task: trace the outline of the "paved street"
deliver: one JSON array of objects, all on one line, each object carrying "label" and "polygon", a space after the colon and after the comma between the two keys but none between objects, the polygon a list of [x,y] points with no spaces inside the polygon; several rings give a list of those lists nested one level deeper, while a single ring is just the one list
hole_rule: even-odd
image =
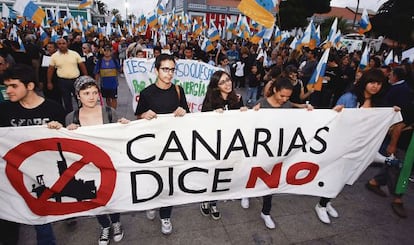
[{"label": "paved street", "polygon": [[[346,186],[339,196],[332,201],[339,213],[340,217],[332,220],[332,224],[328,225],[321,223],[316,216],[314,209],[319,197],[288,195],[275,195],[273,199],[273,207],[271,213],[277,225],[276,229],[272,230],[267,229],[260,217],[262,202],[261,198],[250,198],[250,209],[242,209],[239,200],[220,201],[218,205],[223,217],[217,221],[201,215],[197,203],[175,207],[172,214],[173,232],[170,236],[162,235],[160,231],[160,223],[158,218],[152,221],[147,220],[144,212],[133,212],[121,214],[121,220],[125,230],[125,238],[117,244],[183,244],[193,244],[197,245],[208,244],[311,244],[414,244],[414,184],[410,184],[408,192],[404,197],[405,206],[408,214],[408,218],[402,219],[395,215],[391,208],[392,197],[380,197],[367,190],[364,185],[373,176],[378,172],[379,168],[369,167],[353,186]],[[58,244],[68,245],[91,244],[97,244],[99,233],[99,225],[95,217],[80,217],[74,229],[68,229],[64,222],[57,222],[53,224]],[[120,84],[118,110],[119,114],[129,119],[134,119],[133,111],[131,105],[131,95],[125,83],[125,78],[120,78]],[[32,226],[23,225],[21,229],[20,244],[36,244],[35,232]]]}]

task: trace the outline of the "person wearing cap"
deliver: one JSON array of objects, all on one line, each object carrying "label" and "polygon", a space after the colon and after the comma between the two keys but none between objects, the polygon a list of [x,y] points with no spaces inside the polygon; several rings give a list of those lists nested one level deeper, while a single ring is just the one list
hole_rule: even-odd
[{"label": "person wearing cap", "polygon": [[[65,115],[62,106],[51,100],[43,98],[36,93],[37,84],[35,80],[35,72],[32,66],[21,64],[16,64],[6,70],[3,76],[7,95],[10,100],[0,103],[0,127],[17,127],[39,125],[43,125],[47,123],[56,124],[54,123],[64,124]],[[0,244],[17,244],[19,235],[19,224],[17,223],[0,219]],[[50,223],[41,225],[35,225],[36,232],[37,244],[56,244],[55,237],[53,231],[52,225]]]},{"label": "person wearing cap", "polygon": [[68,113],[73,111],[72,98],[72,93],[74,96],[74,83],[77,78],[81,75],[87,75],[87,70],[85,65],[80,55],[76,52],[69,49],[67,42],[64,38],[60,38],[57,42],[58,47],[58,51],[52,55],[47,73],[47,88],[52,91],[53,87],[52,79],[56,68],[58,86],[61,92],[65,110]]},{"label": "person wearing cap", "polygon": [[95,66],[94,72],[96,81],[100,82],[102,97],[104,97],[107,105],[115,109],[117,108],[118,84],[119,86],[118,79],[118,74],[121,70],[121,67],[117,59],[112,56],[112,48],[109,44],[104,47],[104,56],[98,60]]}]

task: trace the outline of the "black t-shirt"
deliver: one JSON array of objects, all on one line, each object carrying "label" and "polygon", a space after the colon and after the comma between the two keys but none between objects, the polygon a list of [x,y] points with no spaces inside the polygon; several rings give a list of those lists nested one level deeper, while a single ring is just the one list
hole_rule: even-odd
[{"label": "black t-shirt", "polygon": [[258,80],[256,76],[259,74],[255,73],[257,74],[250,73],[247,77],[248,79],[248,83],[249,87],[258,87],[260,84],[259,78]]},{"label": "black t-shirt", "polygon": [[31,109],[24,108],[19,102],[12,102],[8,101],[6,102],[0,103],[0,126],[4,127],[8,127],[13,126],[13,127],[24,126],[43,125],[50,121],[58,121],[64,125],[65,121],[65,114],[63,109],[60,105],[55,102],[51,100],[45,99],[45,101],[41,104],[35,108]]},{"label": "black t-shirt", "polygon": [[185,96],[183,88],[179,85],[178,87],[180,91],[180,95],[177,94],[176,86],[172,84],[169,89],[162,89],[158,87],[154,84],[147,87],[140,93],[140,97],[138,103],[135,113],[135,115],[139,115],[149,110],[151,110],[158,114],[164,114],[173,113],[178,107],[182,107],[184,109],[189,112],[188,105]]},{"label": "black t-shirt", "polygon": [[293,91],[289,100],[293,103],[297,103],[298,104],[303,103],[300,97],[301,92],[303,87],[303,84],[301,80],[298,80],[296,84],[293,87]]}]

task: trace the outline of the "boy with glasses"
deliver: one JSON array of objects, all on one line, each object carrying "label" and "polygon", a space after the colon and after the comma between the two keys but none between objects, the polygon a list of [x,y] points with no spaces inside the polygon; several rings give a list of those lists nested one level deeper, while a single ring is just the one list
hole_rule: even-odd
[{"label": "boy with glasses", "polygon": [[[135,113],[138,119],[145,119],[150,120],[156,118],[158,114],[163,114],[172,113],[176,116],[183,116],[190,111],[189,110],[183,88],[181,86],[172,84],[172,80],[174,76],[175,68],[175,61],[174,56],[166,54],[160,54],[155,61],[155,72],[157,76],[156,82],[145,88],[141,93]],[[172,231],[172,225],[170,219],[172,210],[172,206],[161,207],[159,211],[161,222],[161,232],[164,234],[170,234]],[[155,210],[147,210],[147,218],[151,220],[155,218]]]}]

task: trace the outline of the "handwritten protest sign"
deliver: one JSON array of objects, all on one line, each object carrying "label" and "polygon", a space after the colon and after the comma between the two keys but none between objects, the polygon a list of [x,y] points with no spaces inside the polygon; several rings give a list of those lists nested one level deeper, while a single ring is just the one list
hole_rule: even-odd
[{"label": "handwritten protest sign", "polygon": [[[191,112],[196,112],[201,111],[202,102],[203,102],[211,76],[215,71],[221,69],[219,68],[200,61],[180,59],[176,61],[176,66],[175,75],[172,82],[183,87],[189,107]],[[123,67],[125,76],[130,90],[133,96],[133,104],[132,102],[133,110],[135,111],[139,97],[140,92],[149,85],[156,82],[156,77],[154,63],[155,59],[135,58],[125,60]]]}]

